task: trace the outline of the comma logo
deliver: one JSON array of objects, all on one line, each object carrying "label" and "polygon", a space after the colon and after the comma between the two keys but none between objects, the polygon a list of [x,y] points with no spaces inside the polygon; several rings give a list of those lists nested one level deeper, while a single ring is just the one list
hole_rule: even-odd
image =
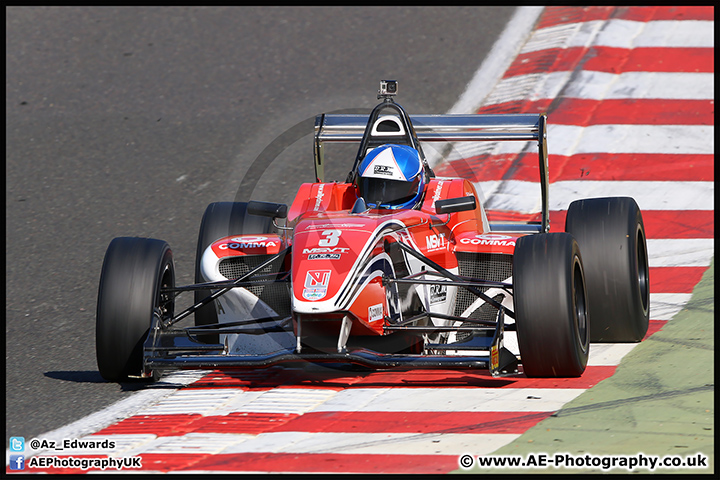
[{"label": "comma logo", "polygon": [[460,244],[467,244],[489,246],[515,246],[515,242],[514,237],[496,234],[484,234],[480,235],[476,235],[475,238],[464,238],[460,240]]},{"label": "comma logo", "polygon": [[368,307],[368,317],[370,322],[378,321],[383,319],[383,304],[372,305],[372,306]]}]

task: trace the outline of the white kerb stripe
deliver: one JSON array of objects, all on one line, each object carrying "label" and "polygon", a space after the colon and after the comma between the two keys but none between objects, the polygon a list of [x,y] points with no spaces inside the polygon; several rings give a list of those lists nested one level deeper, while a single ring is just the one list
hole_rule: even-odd
[{"label": "white kerb stripe", "polygon": [[536,73],[514,76],[503,79],[486,99],[485,105],[494,105],[514,101],[534,101],[559,98],[577,98],[593,100],[616,99],[649,99],[712,100],[714,96],[714,73],[660,72],[627,72],[619,74],[604,72],[583,70],[578,72],[564,71],[545,73]]},{"label": "white kerb stripe", "polygon": [[179,454],[220,454],[229,448],[245,441],[252,440],[256,436],[248,434],[229,434],[207,433],[197,433],[193,432],[180,436],[168,436],[160,437],[149,444],[141,447],[130,452],[133,456],[145,454],[162,454],[166,455]]},{"label": "white kerb stripe", "polygon": [[655,320],[663,320],[667,321],[672,319],[689,301],[692,295],[693,294],[650,294],[650,319]]},{"label": "white kerb stripe", "polygon": [[[475,454],[487,454],[516,439],[520,434],[395,433],[295,432],[270,432],[257,435],[212,433],[190,433],[180,436],[160,437],[123,452],[124,456],[134,456],[146,454],[176,455],[193,454],[217,454],[229,455],[241,453],[291,453],[306,454],[317,453],[350,454],[455,455],[459,452],[471,451]],[[116,442],[123,441],[117,436],[106,437]]]},{"label": "white kerb stripe", "polygon": [[[624,153],[649,154],[714,154],[714,125],[642,125],[610,124],[592,125],[587,127],[553,124],[550,116],[548,122],[548,138],[547,145],[551,163],[553,155],[570,156],[574,154],[585,153],[619,154]],[[498,155],[507,154],[518,154],[524,151],[537,152],[537,142],[494,142],[477,151]],[[470,152],[469,148],[462,152]]]},{"label": "white kerb stripe", "polygon": [[644,22],[614,19],[606,22],[593,45],[621,48],[656,47],[691,47],[710,48],[714,47],[714,21],[694,20],[683,20],[679,21],[667,20]]},{"label": "white kerb stripe", "polygon": [[[573,80],[562,92],[562,97],[597,100],[612,99],[670,99],[693,100],[712,100],[714,96],[714,73],[664,72],[626,72],[619,74],[604,72],[583,70],[575,73]],[[552,98],[553,89],[538,93],[538,98]]]},{"label": "white kerb stripe", "polygon": [[616,19],[599,20],[551,26],[534,31],[528,41],[521,50],[521,54],[529,53],[554,48],[564,48],[598,46],[631,49],[641,47],[691,47],[709,48],[714,47],[714,21],[693,20],[673,21],[658,21],[644,22]]},{"label": "white kerb stripe", "polygon": [[243,395],[242,389],[230,389],[194,389],[180,390],[173,395],[163,399],[154,405],[151,405],[137,413],[139,415],[148,415],[189,414],[195,413],[205,415],[210,415],[219,407],[229,402],[233,401],[235,397]]},{"label": "white kerb stripe", "polygon": [[534,31],[528,41],[522,49],[521,54],[525,54],[554,48],[587,47],[593,43],[599,31],[606,22],[602,20],[557,25],[548,27]]},{"label": "white kerb stripe", "polygon": [[[631,181],[596,181],[580,180],[578,181],[559,181],[551,184],[549,196],[550,210],[566,210],[572,201],[595,197],[629,196],[634,198],[642,211],[651,210],[714,210],[714,182]],[[498,181],[478,182],[474,184],[476,188],[480,188],[487,200],[484,207],[489,210],[507,210],[525,213],[535,213],[540,211],[540,187],[538,182],[510,180]]]},{"label": "white kerb stripe", "polygon": [[639,153],[710,154],[714,153],[714,125],[633,125],[615,124],[593,125],[586,127],[548,124],[548,149],[552,154],[569,156],[576,153]]},{"label": "white kerb stripe", "polygon": [[456,455],[460,452],[471,451],[475,454],[487,454],[517,438],[519,434],[452,434],[384,433],[346,433],[324,432],[272,432],[259,434],[256,438],[229,445],[221,454],[254,453],[294,453],[303,454],[322,453],[345,454],[362,454],[429,455]]},{"label": "white kerb stripe", "polygon": [[649,263],[650,267],[708,267],[714,255],[714,238],[697,239],[690,238],[688,239],[647,239]]},{"label": "white kerb stripe", "polygon": [[547,389],[537,388],[515,389],[511,388],[490,390],[478,389],[469,390],[464,388],[445,388],[441,389],[425,388],[398,388],[370,389],[354,388],[340,391],[331,399],[315,408],[314,412],[327,411],[341,411],[428,412],[474,411],[481,412],[554,411],[583,392],[584,389]]},{"label": "white kerb stripe", "polygon": [[616,344],[596,343],[592,343],[590,346],[589,356],[587,366],[617,366],[625,355],[631,351],[637,344],[633,343]]}]

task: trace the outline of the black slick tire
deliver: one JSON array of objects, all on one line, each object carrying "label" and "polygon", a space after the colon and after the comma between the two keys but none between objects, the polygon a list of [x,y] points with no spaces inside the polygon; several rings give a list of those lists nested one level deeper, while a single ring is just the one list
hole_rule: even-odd
[{"label": "black slick tire", "polygon": [[116,382],[139,376],[143,373],[143,345],[150,328],[154,312],[157,308],[163,317],[171,317],[174,313],[174,301],[171,295],[161,294],[161,288],[175,286],[175,271],[172,251],[166,242],[154,239],[131,237],[119,237],[112,240],[105,254],[100,280],[96,317],[96,353],[99,372],[104,379]]},{"label": "black slick tire", "polygon": [[649,322],[649,267],[645,231],[641,212],[635,200],[629,197],[610,197],[579,200],[570,204],[567,214],[565,230],[573,235],[579,244],[583,257],[589,299],[591,306],[591,342],[640,342],[646,334]]},{"label": "black slick tire", "polygon": [[529,377],[578,377],[584,372],[589,355],[588,307],[583,270],[583,263],[577,243],[568,233],[530,234],[517,240],[513,262],[513,293],[519,349],[524,372]]}]

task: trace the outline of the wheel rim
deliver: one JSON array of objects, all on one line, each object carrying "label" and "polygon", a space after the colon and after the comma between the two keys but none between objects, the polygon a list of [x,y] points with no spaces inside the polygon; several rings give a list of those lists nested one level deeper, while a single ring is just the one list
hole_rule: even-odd
[{"label": "wheel rim", "polygon": [[649,276],[647,254],[645,247],[645,239],[641,228],[638,225],[636,244],[637,242],[637,278],[642,305],[643,312],[647,312],[649,300]]},{"label": "wheel rim", "polygon": [[162,292],[163,289],[174,287],[174,274],[173,270],[169,264],[166,264],[161,277],[159,293],[157,306],[160,310],[162,319],[172,318],[174,314],[174,294],[171,292]]},{"label": "wheel rim", "polygon": [[574,287],[574,296],[575,316],[576,330],[577,338],[584,352],[587,347],[588,332],[587,307],[585,285],[582,268],[577,258],[576,258],[573,277]]},{"label": "wheel rim", "polygon": [[[175,294],[172,292],[163,292],[163,289],[175,287],[174,269],[168,262],[164,267],[159,285],[158,293],[155,310],[156,314],[159,314],[159,319],[161,324],[170,319],[174,316],[174,302]],[[151,378],[156,381],[160,378],[161,374],[157,371],[152,370],[142,375]]]}]

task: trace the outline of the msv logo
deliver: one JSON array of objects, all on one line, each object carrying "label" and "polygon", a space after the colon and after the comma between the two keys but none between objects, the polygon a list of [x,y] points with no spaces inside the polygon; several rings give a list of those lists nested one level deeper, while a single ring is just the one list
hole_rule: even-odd
[{"label": "msv logo", "polygon": [[426,238],[426,246],[428,251],[434,250],[436,249],[445,248],[446,244],[445,237],[444,233],[429,235]]},{"label": "msv logo", "polygon": [[331,274],[331,270],[312,270],[307,272],[303,292],[303,298],[313,301],[321,299],[326,296],[330,281]]}]

